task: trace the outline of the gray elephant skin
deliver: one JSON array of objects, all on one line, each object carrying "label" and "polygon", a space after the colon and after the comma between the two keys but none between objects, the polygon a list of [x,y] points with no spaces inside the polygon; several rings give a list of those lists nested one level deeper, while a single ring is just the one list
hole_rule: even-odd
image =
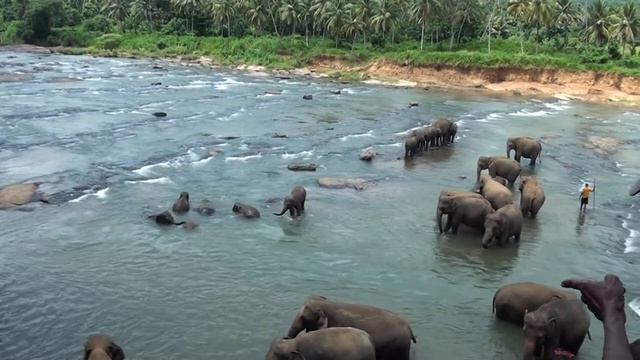
[{"label": "gray elephant skin", "polygon": [[448,232],[451,228],[452,234],[457,234],[460,225],[464,225],[478,230],[484,233],[484,224],[487,215],[494,211],[493,210],[489,201],[481,197],[462,196],[464,197],[444,197],[439,203],[439,215],[438,222],[441,223],[441,218],[442,214],[450,216],[443,232]]},{"label": "gray elephant skin", "polygon": [[[441,145],[445,145],[451,143],[455,136],[454,131],[457,132],[457,125],[448,119],[443,118],[435,121],[432,126],[441,129]],[[453,138],[451,137],[453,133]]]},{"label": "gray elephant skin", "polygon": [[285,212],[289,211],[290,217],[296,217],[301,216],[304,211],[304,207],[306,199],[307,194],[305,188],[301,186],[297,186],[291,191],[290,195],[286,196],[283,202],[283,207],[280,213],[273,214],[277,216],[282,216]]},{"label": "gray elephant skin", "polygon": [[419,145],[420,143],[416,136],[411,135],[405,139],[405,158],[411,158],[418,154],[419,149]]},{"label": "gray elephant skin", "polygon": [[410,360],[410,354],[411,342],[417,342],[408,322],[400,316],[390,311],[367,305],[336,302],[320,296],[315,296],[308,299],[294,318],[287,335],[293,339],[303,330],[310,332],[325,328],[344,327],[352,327],[367,332],[371,337],[375,346],[376,360]]},{"label": "gray elephant skin", "polygon": [[523,360],[531,360],[536,359],[553,360],[555,357],[554,350],[561,349],[577,355],[584,340],[589,331],[590,321],[590,316],[583,301],[575,299],[560,299],[551,301],[542,305],[536,310],[525,315],[523,328],[524,336]]},{"label": "gray elephant skin", "polygon": [[523,216],[527,216],[529,215],[533,218],[535,218],[545,202],[546,198],[543,187],[539,182],[537,178],[528,176],[529,177],[522,177],[519,189],[521,192],[520,206]]},{"label": "gray elephant skin", "polygon": [[236,202],[231,210],[237,215],[243,216],[244,218],[251,219],[255,219],[260,218],[261,214],[260,213],[255,207],[245,204],[238,202]]},{"label": "gray elephant skin", "polygon": [[521,166],[517,161],[501,156],[494,156],[492,157],[480,156],[477,162],[477,176],[476,181],[479,181],[482,170],[488,169],[488,171],[491,177],[495,177],[499,176],[508,180],[511,187],[520,175],[521,171]]},{"label": "gray elephant skin", "polygon": [[425,150],[429,150],[430,147],[436,147],[441,146],[442,136],[442,130],[433,126],[424,126],[423,131],[425,143]]},{"label": "gray elephant skin", "polygon": [[513,205],[507,205],[488,215],[486,217],[484,226],[485,230],[483,237],[482,244],[483,248],[488,248],[495,242],[501,246],[505,245],[512,236],[516,242],[519,241],[522,229],[523,219],[522,213],[519,208]]},{"label": "gray elephant skin", "polygon": [[84,360],[125,360],[125,355],[123,351],[109,336],[103,335],[93,335],[86,341],[84,349]]},{"label": "gray elephant skin", "polygon": [[181,215],[186,213],[190,210],[189,197],[189,193],[187,192],[181,192],[181,193],[178,198],[174,203],[172,207],[172,211],[176,214]]},{"label": "gray elephant skin", "polygon": [[[441,234],[442,232],[443,234],[442,218],[444,214],[441,209],[444,208],[445,203],[454,198],[461,197],[471,197],[475,198],[484,199],[483,195],[473,192],[444,190],[440,192],[439,197],[437,208],[437,216],[438,228]],[[447,227],[451,227],[451,214],[447,214]]]},{"label": "gray elephant skin", "polygon": [[295,338],[275,339],[271,344],[268,352],[265,357],[266,360],[376,360],[376,355],[373,341],[368,333],[362,330],[349,327],[333,327],[305,333],[301,333]]},{"label": "gray elephant skin", "polygon": [[506,187],[492,178],[486,175],[482,175],[480,179],[479,186],[479,190],[482,195],[492,204],[493,209],[498,210],[504,206],[509,205],[513,203],[513,197],[511,191]]},{"label": "gray elephant skin", "polygon": [[527,311],[534,311],[544,304],[556,299],[576,299],[577,297],[572,293],[562,289],[531,282],[520,282],[503,286],[497,290],[493,298],[493,310],[499,319],[519,325],[523,324],[524,317]]},{"label": "gray elephant skin", "polygon": [[530,137],[513,137],[507,139],[506,147],[507,151],[507,157],[510,157],[511,150],[515,150],[514,160],[519,163],[522,157],[530,159],[530,166],[535,166],[537,159],[541,159],[542,147],[540,141]]}]

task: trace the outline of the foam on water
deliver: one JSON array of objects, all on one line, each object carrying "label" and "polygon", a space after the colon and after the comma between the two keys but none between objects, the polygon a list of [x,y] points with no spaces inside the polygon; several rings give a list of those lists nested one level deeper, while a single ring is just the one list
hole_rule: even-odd
[{"label": "foam on water", "polygon": [[168,168],[170,166],[168,162],[161,162],[163,163],[152,164],[143,166],[137,169],[132,171],[134,173],[141,176],[150,176],[155,174],[152,170],[153,168],[158,167]]},{"label": "foam on water", "polygon": [[247,110],[243,107],[238,111],[233,113],[227,116],[222,116],[217,118],[217,120],[224,121],[229,121],[234,118],[238,116],[242,113],[246,111]]},{"label": "foam on water", "polygon": [[314,154],[314,150],[311,150],[307,151],[303,151],[299,153],[295,153],[291,154],[287,153],[281,155],[282,159],[289,159],[302,158],[306,158],[310,157]]},{"label": "foam on water", "polygon": [[508,114],[512,116],[529,117],[541,117],[550,115],[552,113],[542,110],[536,111],[520,110],[520,111],[513,113]]},{"label": "foam on water", "polygon": [[75,199],[70,200],[69,203],[77,203],[82,201],[90,197],[95,197],[99,199],[103,199],[107,197],[107,193],[109,189],[108,187],[97,191],[91,191]]},{"label": "foam on water", "polygon": [[262,157],[261,153],[260,153],[256,155],[252,155],[241,157],[229,157],[225,158],[225,162],[230,162],[235,161],[246,162],[249,160],[254,159],[258,159],[262,158]]},{"label": "foam on water", "polygon": [[246,83],[235,80],[231,78],[225,78],[225,80],[218,82],[215,83],[214,87],[218,90],[224,90],[228,89],[232,86],[245,85]]},{"label": "foam on water", "polygon": [[625,230],[629,231],[629,235],[625,240],[625,247],[624,254],[631,253],[640,252],[640,231],[633,229],[629,226],[628,220],[632,219],[632,215],[633,214],[629,213],[626,219],[622,221],[622,226]]},{"label": "foam on water", "polygon": [[405,131],[394,133],[394,135],[399,136],[405,136],[413,132],[414,131],[419,129],[423,127],[422,126],[419,126],[412,128]]},{"label": "foam on water", "polygon": [[341,141],[345,141],[351,138],[371,137],[375,137],[373,134],[373,130],[371,130],[366,133],[360,134],[355,134],[343,136],[344,137],[340,138]]},{"label": "foam on water", "polygon": [[566,110],[571,108],[572,107],[569,102],[570,101],[562,100],[561,101],[550,103],[544,103],[544,107],[545,106],[550,109],[560,111]]},{"label": "foam on water", "polygon": [[211,156],[208,156],[210,157],[206,157],[199,160],[193,161],[192,164],[194,166],[200,166],[205,164],[209,162],[215,157]]},{"label": "foam on water", "polygon": [[168,177],[159,177],[161,178],[156,178],[143,180],[129,181],[125,181],[125,183],[132,184],[170,184],[174,182]]},{"label": "foam on water", "polygon": [[640,316],[640,298],[635,298],[628,305],[630,309],[634,311],[636,315]]},{"label": "foam on water", "polygon": [[379,147],[402,147],[403,145],[403,143],[399,142],[397,143],[388,144],[376,145]]}]

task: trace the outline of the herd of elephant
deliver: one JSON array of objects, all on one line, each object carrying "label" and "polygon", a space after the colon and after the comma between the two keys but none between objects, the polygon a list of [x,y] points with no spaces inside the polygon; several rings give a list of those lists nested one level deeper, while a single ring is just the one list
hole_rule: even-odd
[{"label": "herd of elephant", "polygon": [[454,122],[448,119],[443,118],[437,120],[431,124],[409,131],[409,135],[405,139],[405,158],[411,158],[422,152],[427,151],[431,148],[443,146],[454,143],[458,129],[458,125]]},{"label": "herd of elephant", "polygon": [[[277,337],[270,344],[265,356],[265,360],[410,360],[412,343],[418,342],[408,321],[402,316],[387,310],[367,305],[339,302],[320,296],[313,296],[306,301],[295,315],[285,337]],[[497,318],[523,327],[524,337],[523,360],[538,359],[550,360],[562,356],[572,357],[577,354],[585,338],[589,334],[590,318],[585,305],[572,293],[559,288],[528,282],[505,285],[497,290],[493,298],[492,308]],[[125,356],[122,348],[106,335],[96,335],[89,338],[85,345],[84,360],[123,360]]]},{"label": "herd of elephant", "polygon": [[[530,159],[530,163],[533,167],[541,156],[542,146],[538,140],[528,137],[520,137],[507,139],[507,156],[480,156],[477,162],[477,192],[443,190],[440,194],[437,207],[437,222],[440,233],[451,231],[456,234],[461,224],[483,232],[482,246],[487,249],[494,243],[503,246],[513,237],[516,242],[520,240],[524,217],[529,216],[535,218],[546,200],[544,189],[536,177],[530,176],[521,176],[522,168],[519,161],[522,157]],[[522,177],[518,188],[521,193],[519,206],[513,205],[513,195],[510,188],[514,186],[518,177]],[[442,223],[442,217],[447,214],[447,221],[444,229]],[[515,159],[510,159],[510,152],[515,149]],[[488,170],[488,174],[481,175],[483,170]]]}]

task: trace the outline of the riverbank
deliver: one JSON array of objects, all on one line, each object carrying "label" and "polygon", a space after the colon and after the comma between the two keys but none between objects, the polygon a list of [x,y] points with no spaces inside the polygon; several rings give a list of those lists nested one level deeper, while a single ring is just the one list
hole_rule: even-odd
[{"label": "riverbank", "polygon": [[[336,54],[309,56],[304,66],[294,66],[301,61],[275,63],[271,66],[250,64],[243,62],[241,57],[238,64],[231,56],[224,60],[208,56],[185,55],[145,51],[142,47],[138,52],[126,47],[122,50],[108,50],[91,47],[50,47],[48,51],[62,54],[133,58],[151,58],[176,63],[187,66],[197,66],[213,68],[225,66],[263,76],[331,78],[344,81],[403,87],[474,89],[520,96],[546,96],[574,100],[603,103],[612,103],[630,106],[640,106],[640,77],[586,70],[568,70],[548,68],[522,68],[505,66],[485,67],[462,65],[414,65],[383,59],[374,59],[370,61],[359,61]],[[42,48],[25,46],[15,46],[7,48],[13,51],[30,51],[43,52]],[[286,59],[286,53],[278,55]]]}]

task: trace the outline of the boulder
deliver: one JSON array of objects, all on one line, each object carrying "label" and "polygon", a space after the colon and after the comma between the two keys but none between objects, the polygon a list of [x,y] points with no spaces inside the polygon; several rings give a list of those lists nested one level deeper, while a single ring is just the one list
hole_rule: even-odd
[{"label": "boulder", "polygon": [[600,155],[610,155],[616,152],[620,144],[619,140],[614,138],[608,137],[589,136],[583,147],[594,150],[594,152]]},{"label": "boulder", "polygon": [[351,188],[357,190],[363,190],[366,188],[367,182],[365,179],[357,178],[319,178],[318,181],[319,186],[324,188],[333,189],[340,189]]},{"label": "boulder", "polygon": [[163,84],[160,82],[155,82],[150,84],[152,85],[150,86],[160,86]]},{"label": "boulder", "polygon": [[309,94],[305,94],[307,95],[303,95],[303,99],[306,100],[312,100],[313,98],[313,96]]},{"label": "boulder", "polygon": [[289,164],[287,168],[291,171],[297,172],[304,171],[310,172],[314,172],[318,169],[316,164]]},{"label": "boulder", "polygon": [[0,209],[10,208],[23,205],[28,203],[34,200],[38,188],[38,184],[34,183],[28,183],[26,184],[11,185],[0,189]]},{"label": "boulder", "polygon": [[419,105],[419,103],[417,102],[410,102],[409,107],[411,108],[418,107]]},{"label": "boulder", "polygon": [[360,154],[359,159],[363,161],[371,161],[377,156],[377,152],[371,147],[368,148],[363,150]]},{"label": "boulder", "polygon": [[283,134],[275,133],[276,134],[272,135],[272,138],[287,138],[287,135]]},{"label": "boulder", "polygon": [[152,115],[156,117],[166,117],[167,115],[167,113],[165,112],[154,112]]},{"label": "boulder", "polygon": [[165,69],[160,65],[156,64],[152,66],[152,69],[157,70],[161,70]]},{"label": "boulder", "polygon": [[341,95],[341,90],[333,90],[332,89],[331,94],[336,95]]}]

